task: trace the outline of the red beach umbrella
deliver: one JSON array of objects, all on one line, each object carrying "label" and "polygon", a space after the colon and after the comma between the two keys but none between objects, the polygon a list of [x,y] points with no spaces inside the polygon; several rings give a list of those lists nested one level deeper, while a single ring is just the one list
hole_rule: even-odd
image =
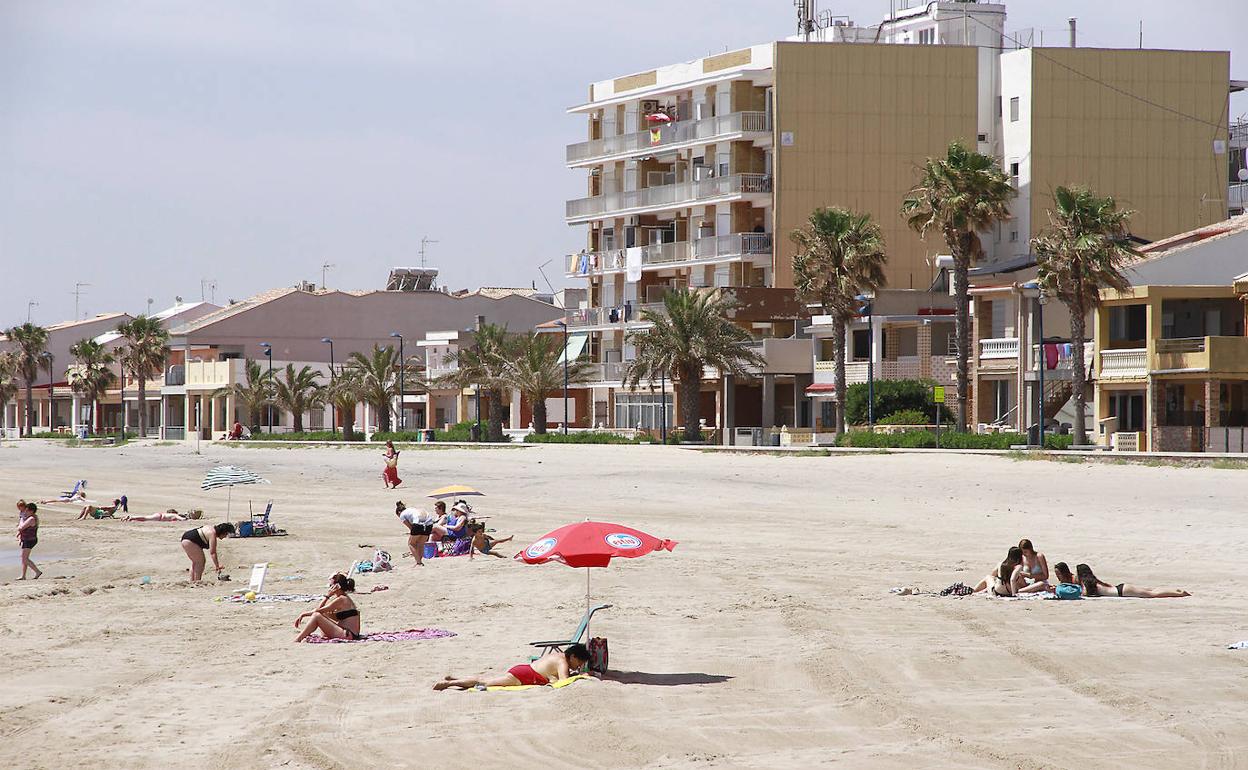
[{"label": "red beach umbrella", "polygon": [[612,523],[586,521],[564,526],[545,535],[512,557],[529,564],[542,564],[550,562],[559,562],[571,567],[586,568],[586,596],[588,609],[590,597],[589,584],[591,567],[607,567],[613,558],[635,558],[657,551],[673,551],[678,542],[655,537],[634,528]]}]

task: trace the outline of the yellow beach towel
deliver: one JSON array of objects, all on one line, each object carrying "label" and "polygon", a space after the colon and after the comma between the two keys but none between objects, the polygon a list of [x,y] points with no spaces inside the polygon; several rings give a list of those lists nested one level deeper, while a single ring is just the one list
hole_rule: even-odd
[{"label": "yellow beach towel", "polygon": [[586,674],[579,674],[545,685],[522,685],[500,686],[492,686],[485,689],[488,691],[518,691],[546,687],[561,688],[573,684],[579,680],[591,678]]}]

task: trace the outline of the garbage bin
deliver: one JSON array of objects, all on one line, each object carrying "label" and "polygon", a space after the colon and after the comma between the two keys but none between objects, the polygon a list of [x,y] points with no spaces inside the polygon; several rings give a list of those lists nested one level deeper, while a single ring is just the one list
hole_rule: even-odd
[{"label": "garbage bin", "polygon": [[435,442],[435,431],[432,429],[426,429],[423,431],[424,435],[424,442]]},{"label": "garbage bin", "polygon": [[470,440],[473,442],[480,442],[481,438],[480,432],[480,426],[474,423],[470,427]]},{"label": "garbage bin", "polygon": [[1041,446],[1043,443],[1042,426],[1039,424],[1033,424],[1028,427],[1028,444],[1032,446]]},{"label": "garbage bin", "polygon": [[89,430],[88,426],[80,426],[78,430],[78,438],[82,440],[86,440],[88,438]]}]

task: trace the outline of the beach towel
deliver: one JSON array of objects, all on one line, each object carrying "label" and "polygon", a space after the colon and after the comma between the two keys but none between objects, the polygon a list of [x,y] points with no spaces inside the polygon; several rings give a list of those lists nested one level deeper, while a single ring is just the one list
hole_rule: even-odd
[{"label": "beach towel", "polygon": [[1248,641],[1242,641],[1228,645],[1227,649],[1242,650],[1248,650]]},{"label": "beach towel", "polygon": [[578,681],[591,678],[588,674],[578,674],[546,685],[521,685],[491,686],[483,689],[486,691],[517,691],[549,687],[554,688],[561,688],[573,684]]},{"label": "beach towel", "polygon": [[307,602],[314,601],[324,598],[324,595],[302,594],[276,594],[272,595],[258,594],[254,599],[248,600],[243,592],[227,596],[214,598],[214,601],[236,603],[264,603],[287,602]]},{"label": "beach towel", "polygon": [[971,587],[967,586],[961,582],[955,583],[940,592],[939,596],[947,596],[951,595],[958,596],[963,596],[972,594],[973,590]]},{"label": "beach towel", "polygon": [[375,641],[382,642],[392,642],[433,639],[455,637],[456,633],[445,630],[444,629],[410,629],[402,631],[379,632],[362,635],[359,639],[335,639],[314,635],[307,637],[305,641],[313,643],[349,643]]}]

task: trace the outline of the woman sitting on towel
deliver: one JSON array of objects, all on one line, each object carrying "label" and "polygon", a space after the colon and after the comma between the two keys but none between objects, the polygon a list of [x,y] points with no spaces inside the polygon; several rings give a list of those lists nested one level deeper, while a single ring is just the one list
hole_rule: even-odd
[{"label": "woman sitting on towel", "polygon": [[337,573],[329,580],[329,590],[325,597],[315,610],[301,614],[294,623],[297,629],[306,618],[309,622],[300,632],[294,641],[301,642],[314,632],[319,631],[325,638],[359,640],[361,624],[360,612],[348,594],[353,593],[355,589],[355,581],[341,573]]},{"label": "woman sitting on towel", "polygon": [[114,514],[122,507],[122,502],[119,498],[114,500],[112,506],[102,506],[88,505],[84,507],[77,518],[79,520],[83,520],[89,517],[96,520],[106,518],[115,518]]},{"label": "woman sitting on towel", "polygon": [[[1167,590],[1161,589],[1149,589],[1123,583],[1115,584],[1110,584],[1100,580],[1095,575],[1087,564],[1077,564],[1076,569],[1076,576],[1078,583],[1083,589],[1084,595],[1088,597],[1104,596],[1113,596],[1115,592],[1118,597],[1139,598],[1175,598],[1191,596],[1190,592],[1180,589]],[[1109,589],[1104,594],[1101,589]]]},{"label": "woman sitting on towel", "polygon": [[1022,559],[1023,576],[1028,584],[1042,583],[1046,585],[1049,578],[1049,571],[1047,559],[1043,553],[1037,552],[1029,538],[1023,538],[1018,544],[1022,554]]},{"label": "woman sitting on towel", "polygon": [[461,500],[453,504],[450,515],[445,514],[445,505],[444,501],[438,501],[435,507],[439,509],[442,514],[438,524],[434,524],[432,540],[437,541],[445,539],[452,540],[468,537],[467,524],[471,508],[465,501]]},{"label": "woman sitting on towel", "polygon": [[978,593],[990,589],[994,596],[1006,597],[1015,595],[1024,585],[1021,566],[1023,557],[1021,548],[1011,547],[1008,552],[1005,560],[975,586],[972,593]]}]

